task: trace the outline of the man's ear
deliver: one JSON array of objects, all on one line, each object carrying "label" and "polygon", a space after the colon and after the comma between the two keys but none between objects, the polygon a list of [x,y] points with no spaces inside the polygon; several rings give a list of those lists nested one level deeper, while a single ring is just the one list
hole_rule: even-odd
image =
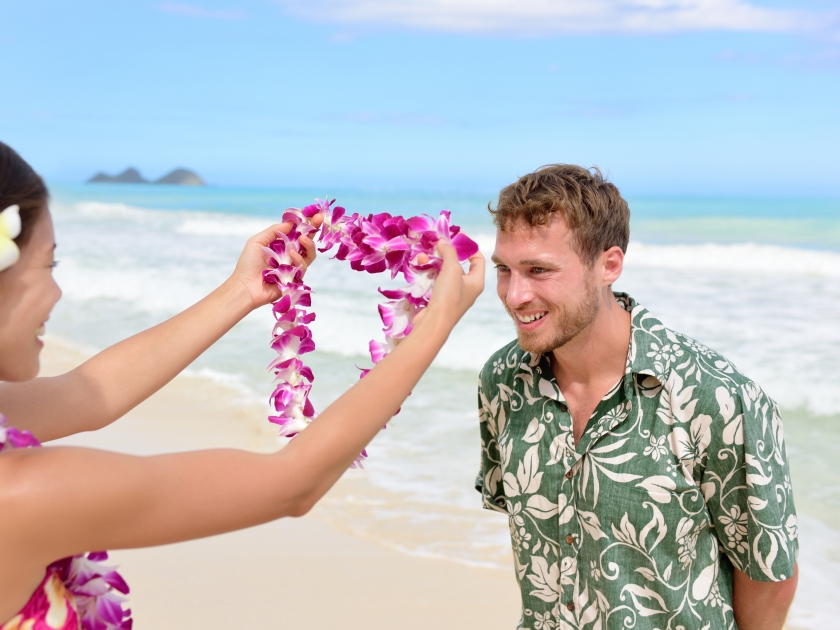
[{"label": "man's ear", "polygon": [[601,255],[600,260],[604,270],[603,283],[606,286],[612,285],[620,276],[623,270],[624,257],[624,253],[619,246],[613,246]]}]

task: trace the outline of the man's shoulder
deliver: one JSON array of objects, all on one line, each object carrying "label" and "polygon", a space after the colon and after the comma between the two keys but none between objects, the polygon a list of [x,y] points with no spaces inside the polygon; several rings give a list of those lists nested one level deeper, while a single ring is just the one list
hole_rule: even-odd
[{"label": "man's shoulder", "polygon": [[700,370],[713,378],[709,379],[698,378],[698,385],[703,386],[706,380],[710,386],[716,382],[725,382],[733,386],[756,385],[753,381],[736,367],[734,363],[717,351],[687,335],[668,329],[683,350],[685,359],[681,361],[679,356],[672,369],[687,371],[691,366],[695,366],[695,370]]},{"label": "man's shoulder", "polygon": [[636,371],[653,375],[663,382],[675,375],[680,378],[691,377],[701,388],[722,381],[734,386],[752,384],[751,380],[737,369],[731,361],[715,350],[685,334],[674,330],[664,324],[641,305],[632,303],[632,328],[634,351],[633,363]]},{"label": "man's shoulder", "polygon": [[718,407],[724,399],[743,402],[747,408],[760,399],[766,399],[768,403],[776,405],[758,384],[738,369],[734,363],[717,351],[687,335],[669,328],[642,306],[632,302],[633,368],[635,372],[654,376],[671,395],[685,396],[698,401],[696,411],[705,413]]},{"label": "man's shoulder", "polygon": [[674,393],[675,388],[682,391],[690,387],[693,391],[689,398],[698,400],[696,412],[716,416],[718,411],[731,405],[749,409],[753,404],[763,399],[769,404],[776,405],[756,382],[742,372],[727,358],[720,353],[687,335],[662,326],[657,335],[659,339],[658,348],[650,347],[647,351],[648,358],[653,358],[665,389]]}]

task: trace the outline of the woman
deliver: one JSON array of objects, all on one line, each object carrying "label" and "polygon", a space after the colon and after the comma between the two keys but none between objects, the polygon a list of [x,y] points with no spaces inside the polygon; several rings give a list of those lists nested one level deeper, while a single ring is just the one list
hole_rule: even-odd
[{"label": "woman", "polygon": [[[0,630],[80,627],[73,594],[61,588],[70,573],[87,571],[86,559],[70,566],[56,561],[94,550],[161,545],[236,530],[287,516],[302,516],[326,493],[408,396],[457,323],[483,289],[484,263],[480,253],[471,258],[469,272],[464,274],[450,245],[438,245],[444,261],[429,305],[411,333],[390,355],[318,417],[317,421],[281,451],[269,455],[222,449],[143,457],[79,448],[11,448],[29,443],[26,431],[42,442],[107,426],[162,387],[252,310],[279,298],[277,287],[262,282],[266,260],[261,248],[275,239],[278,229],[288,233],[290,224],[274,226],[249,239],[231,277],[204,299],[170,320],[114,345],[63,376],[36,379],[44,324],[61,293],[51,274],[55,241],[45,187],[40,177],[11,149],[0,142],[0,209],[18,205],[22,227],[14,239],[20,258],[0,273],[0,382],[0,411],[15,430],[0,428],[6,446],[0,453]],[[97,623],[110,623],[109,627],[130,627],[115,600],[102,599]],[[307,255],[295,259],[303,269],[315,259],[312,240],[300,238]],[[104,574],[97,584],[125,591],[117,575]]]}]

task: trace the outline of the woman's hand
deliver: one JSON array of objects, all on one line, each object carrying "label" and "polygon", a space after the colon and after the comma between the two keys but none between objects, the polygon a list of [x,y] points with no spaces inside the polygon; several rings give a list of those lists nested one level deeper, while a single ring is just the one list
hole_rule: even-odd
[{"label": "woman's hand", "polygon": [[[274,284],[264,283],[262,277],[262,271],[268,268],[266,255],[262,248],[267,246],[276,239],[278,231],[288,235],[293,226],[289,221],[281,224],[276,224],[248,239],[230,280],[236,282],[244,288],[250,300],[252,309],[271,303],[280,297],[280,289]],[[301,268],[304,274],[317,255],[314,243],[310,238],[303,236],[298,240],[304,249],[305,255],[301,256],[294,251],[290,252],[293,264]],[[323,221],[322,215],[317,214],[311,220],[312,226],[319,227]]]},{"label": "woman's hand", "polygon": [[[43,442],[83,431],[89,431],[104,427],[122,416],[162,387],[190,364],[252,310],[281,297],[276,285],[263,283],[262,272],[268,265],[262,248],[275,240],[278,231],[288,234],[293,226],[289,222],[272,226],[248,240],[234,272],[223,285],[182,313],[105,350],[67,374],[20,383],[0,383],[0,401],[4,415],[19,428],[29,430]],[[311,239],[301,238],[305,256],[291,254],[294,264],[304,271],[315,258],[315,247]],[[317,214],[311,222],[319,227],[323,219]]]},{"label": "woman's hand", "polygon": [[473,304],[484,288],[485,272],[485,259],[479,251],[469,258],[469,269],[466,275],[461,267],[454,246],[438,241],[437,250],[443,260],[443,265],[434,285],[428,307],[420,313],[415,321],[418,326],[423,319],[435,317],[451,329]]}]

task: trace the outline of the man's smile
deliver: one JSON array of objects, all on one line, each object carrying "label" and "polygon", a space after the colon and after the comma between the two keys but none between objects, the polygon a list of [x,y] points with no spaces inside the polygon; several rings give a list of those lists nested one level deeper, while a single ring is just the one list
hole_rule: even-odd
[{"label": "man's smile", "polygon": [[527,313],[517,312],[514,314],[520,328],[528,330],[538,327],[540,321],[547,315],[548,311],[538,311],[536,312]]}]

